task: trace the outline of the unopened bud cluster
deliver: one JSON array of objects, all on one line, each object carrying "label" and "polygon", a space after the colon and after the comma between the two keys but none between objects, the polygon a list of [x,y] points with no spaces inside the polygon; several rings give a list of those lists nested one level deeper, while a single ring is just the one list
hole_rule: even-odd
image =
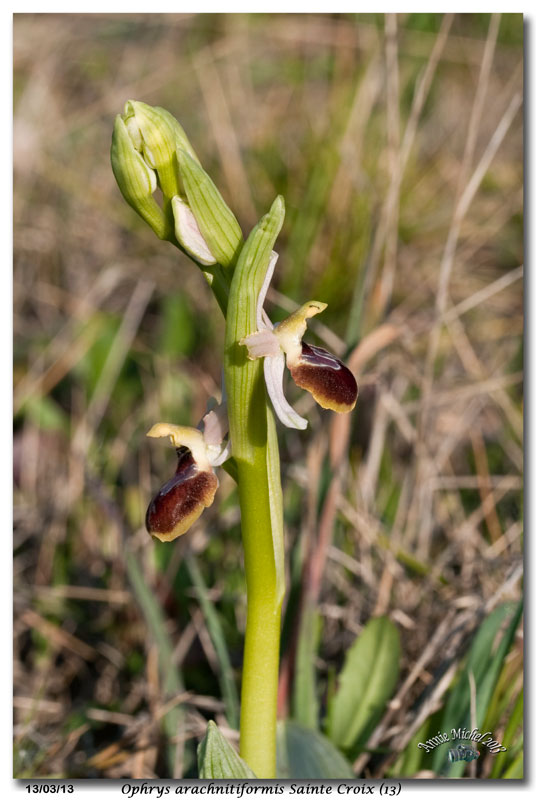
[{"label": "unopened bud cluster", "polygon": [[[160,239],[167,240],[178,246],[202,267],[219,264],[225,269],[234,268],[243,240],[240,226],[211,179],[202,167],[196,154],[180,124],[167,110],[137,101],[127,101],[123,115],[116,116],[112,141],[111,158],[114,175],[125,200],[150,226]],[[158,202],[154,195],[158,187],[161,191],[162,203]]]}]

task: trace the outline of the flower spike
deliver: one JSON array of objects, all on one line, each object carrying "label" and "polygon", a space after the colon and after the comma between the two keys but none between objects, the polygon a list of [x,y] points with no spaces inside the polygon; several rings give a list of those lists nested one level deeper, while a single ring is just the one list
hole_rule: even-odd
[{"label": "flower spike", "polygon": [[226,413],[223,405],[206,414],[202,422],[203,431],[194,428],[178,426],[168,423],[156,423],[146,435],[152,438],[160,438],[168,436],[176,449],[178,460],[176,471],[173,477],[163,485],[151,501],[146,514],[146,528],[152,536],[166,542],[170,541],[187,532],[192,525],[200,516],[204,509],[212,504],[219,482],[212,468],[221,464],[230,456],[230,445],[223,446],[223,439],[227,433]]},{"label": "flower spike", "polygon": [[343,413],[351,411],[356,404],[358,389],[353,373],[338,358],[322,348],[304,343],[302,339],[306,331],[308,319],[325,310],[328,304],[317,301],[309,301],[278,325],[273,326],[263,307],[264,302],[277,260],[277,254],[273,252],[262,287],[259,293],[257,307],[257,331],[240,340],[240,344],[248,347],[248,359],[264,358],[264,372],[267,389],[277,416],[288,427],[303,429],[307,428],[307,421],[296,413],[288,403],[283,392],[283,377],[285,361],[296,384],[310,392],[321,407]]}]

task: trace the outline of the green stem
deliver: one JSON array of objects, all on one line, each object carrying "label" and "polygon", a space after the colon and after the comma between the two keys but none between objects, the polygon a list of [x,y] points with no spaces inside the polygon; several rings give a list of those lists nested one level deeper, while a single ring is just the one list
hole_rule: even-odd
[{"label": "green stem", "polygon": [[210,286],[221,310],[225,318],[226,317],[229,292],[229,281],[222,268],[218,263],[214,267],[206,268],[201,267],[206,280]]},{"label": "green stem", "polygon": [[267,401],[262,362],[247,360],[245,348],[239,344],[240,339],[255,331],[257,298],[266,272],[271,252],[284,218],[283,198],[277,198],[268,214],[256,226],[242,249],[231,284],[227,314],[225,350],[225,376],[228,399],[228,410],[233,456],[237,466],[242,535],[244,548],[248,606],[242,685],[240,754],[259,778],[274,778],[276,769],[276,720],[281,606],[284,590],[282,499],[279,471],[279,457],[273,415]]},{"label": "green stem", "polygon": [[240,754],[259,778],[274,778],[276,761],[276,722],[281,603],[278,592],[266,471],[266,447],[258,447],[254,463],[238,462],[239,493],[248,603],[242,683],[240,733]]}]

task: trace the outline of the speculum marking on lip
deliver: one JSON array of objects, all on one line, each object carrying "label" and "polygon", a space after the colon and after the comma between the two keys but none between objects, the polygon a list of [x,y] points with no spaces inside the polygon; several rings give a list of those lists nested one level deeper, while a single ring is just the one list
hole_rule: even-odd
[{"label": "speculum marking on lip", "polygon": [[302,343],[302,350],[301,355],[296,365],[290,366],[292,376],[297,385],[309,391],[322,407],[339,412],[350,412],[354,407],[357,399],[358,389],[356,381],[350,370],[337,358],[321,347]]},{"label": "speculum marking on lip", "polygon": [[177,449],[178,462],[175,475],[162,486],[149,505],[146,516],[146,526],[149,533],[164,541],[170,541],[186,532],[201,514],[204,508],[211,505],[219,482],[213,472],[199,470],[189,448],[181,447]]}]

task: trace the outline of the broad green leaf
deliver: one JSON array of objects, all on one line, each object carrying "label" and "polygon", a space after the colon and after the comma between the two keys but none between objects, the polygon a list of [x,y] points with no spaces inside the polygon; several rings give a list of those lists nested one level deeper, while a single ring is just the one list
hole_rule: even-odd
[{"label": "broad green leaf", "polygon": [[280,779],[332,779],[355,778],[351,765],[329,740],[319,733],[292,721],[279,722],[278,728],[277,751],[277,774]]},{"label": "broad green leaf", "polygon": [[199,778],[215,780],[222,779],[256,779],[255,775],[246,763],[236,752],[222,735],[214,721],[209,721],[206,734],[198,748],[198,764]]},{"label": "broad green leaf", "polygon": [[328,724],[328,735],[337,746],[344,750],[363,747],[382,714],[396,684],[399,672],[400,646],[399,634],[394,624],[387,617],[379,617],[369,621],[348,652],[339,679],[339,685],[331,705]]}]

